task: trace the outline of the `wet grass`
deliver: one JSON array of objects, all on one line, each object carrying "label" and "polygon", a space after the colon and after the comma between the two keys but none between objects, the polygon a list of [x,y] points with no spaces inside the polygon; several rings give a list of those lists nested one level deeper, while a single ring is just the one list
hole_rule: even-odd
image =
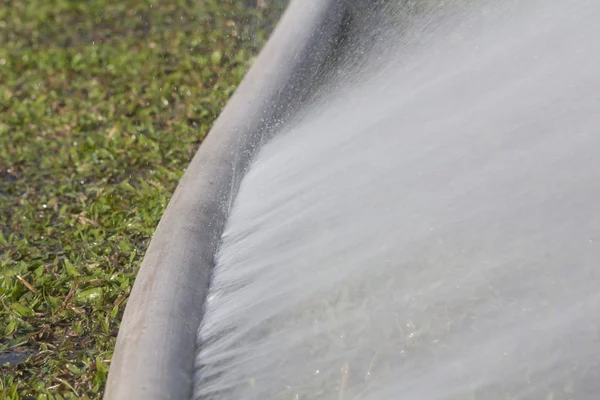
[{"label": "wet grass", "polygon": [[121,316],[137,270],[152,233],[184,169],[230,95],[243,76],[280,11],[274,7],[258,10],[241,1],[127,0],[120,1],[94,0],[83,2],[68,0],[0,0],[0,364],[0,399],[38,398],[42,399],[99,398],[102,393]]}]

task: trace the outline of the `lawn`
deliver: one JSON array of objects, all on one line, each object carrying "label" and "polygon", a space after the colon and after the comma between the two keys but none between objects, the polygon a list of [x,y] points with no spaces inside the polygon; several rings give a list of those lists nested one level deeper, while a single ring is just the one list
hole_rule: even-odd
[{"label": "lawn", "polygon": [[0,0],[0,399],[39,399],[100,398],[104,387],[120,319],[146,247],[179,179],[212,123],[243,76],[280,13],[280,7],[254,8],[247,1],[201,0]]}]

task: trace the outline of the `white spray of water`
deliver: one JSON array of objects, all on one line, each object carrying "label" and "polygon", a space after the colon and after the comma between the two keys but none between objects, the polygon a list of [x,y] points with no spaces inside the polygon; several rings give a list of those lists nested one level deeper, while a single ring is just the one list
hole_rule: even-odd
[{"label": "white spray of water", "polygon": [[244,180],[228,221],[200,331],[195,397],[199,399],[597,399],[600,394],[600,22],[600,3],[594,0],[549,0],[522,2],[465,2],[455,13],[429,12],[401,31],[389,30],[386,42],[372,48],[357,76],[348,65],[345,79],[353,84],[331,95],[263,148]]}]

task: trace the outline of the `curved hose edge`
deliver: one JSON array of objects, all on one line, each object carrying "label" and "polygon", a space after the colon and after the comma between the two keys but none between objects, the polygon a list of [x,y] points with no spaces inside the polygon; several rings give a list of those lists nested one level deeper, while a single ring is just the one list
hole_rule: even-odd
[{"label": "curved hose edge", "polygon": [[227,217],[229,208],[244,171],[262,140],[262,135],[273,123],[291,113],[310,88],[310,82],[333,47],[346,5],[344,0],[293,0],[267,44],[215,123],[209,134],[194,157],[175,192],[154,234],[139,271],[125,310],[110,368],[104,400],[120,399],[137,400],[189,399],[192,395],[193,373],[196,346],[195,342],[216,251]]}]

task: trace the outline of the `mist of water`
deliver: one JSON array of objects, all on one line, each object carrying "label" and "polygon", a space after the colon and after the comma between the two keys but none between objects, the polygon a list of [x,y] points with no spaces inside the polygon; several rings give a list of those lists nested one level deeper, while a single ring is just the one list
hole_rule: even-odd
[{"label": "mist of water", "polygon": [[200,330],[195,395],[197,399],[583,399],[596,399],[600,394],[600,39],[600,3],[595,0],[433,2],[410,18],[388,12],[376,17],[382,36],[361,50],[359,67],[349,57],[308,113],[297,119],[261,150],[244,179],[228,220]]}]

